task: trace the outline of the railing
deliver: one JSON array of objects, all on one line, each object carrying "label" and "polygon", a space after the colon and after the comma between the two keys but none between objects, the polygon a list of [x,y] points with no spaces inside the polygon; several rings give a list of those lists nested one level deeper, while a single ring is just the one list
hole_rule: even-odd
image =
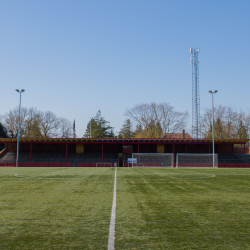
[{"label": "railing", "polygon": [[1,152],[0,150],[0,157],[4,156],[5,155],[7,151],[5,147]]}]

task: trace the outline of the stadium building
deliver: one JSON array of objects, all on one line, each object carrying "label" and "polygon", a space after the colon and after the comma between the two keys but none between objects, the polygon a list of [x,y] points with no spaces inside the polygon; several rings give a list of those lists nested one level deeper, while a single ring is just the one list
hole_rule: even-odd
[{"label": "stadium building", "polygon": [[[140,138],[124,139],[68,138],[20,138],[19,155],[19,166],[42,166],[47,167],[51,166],[84,167],[106,167],[111,166],[128,167],[133,165],[129,161],[134,153],[144,154],[147,153],[166,153],[173,154],[173,166],[176,166],[177,154],[212,154],[212,139],[193,139],[187,134],[175,134],[169,139],[152,139]],[[215,152],[218,156],[218,167],[250,167],[250,161],[249,148],[246,147],[247,139],[215,139]],[[5,147],[0,153],[0,166],[16,166],[17,138],[0,138],[0,143],[5,143]]]}]

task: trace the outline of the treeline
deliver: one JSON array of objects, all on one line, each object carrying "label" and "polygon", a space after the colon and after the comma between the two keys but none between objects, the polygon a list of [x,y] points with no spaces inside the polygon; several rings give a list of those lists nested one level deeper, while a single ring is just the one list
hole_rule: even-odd
[{"label": "treeline", "polygon": [[[20,137],[29,138],[48,138],[53,137],[66,138],[73,137],[73,133],[72,124],[68,119],[59,117],[51,111],[45,111],[47,112],[40,111],[34,108],[29,108],[22,107],[20,114]],[[1,125],[3,133],[0,135],[2,138],[7,137],[17,138],[18,132],[19,108],[14,108],[16,109],[11,110],[2,117],[2,123]]]},{"label": "treeline", "polygon": [[[220,106],[215,107],[214,112],[214,135],[215,139],[247,139],[250,127],[250,114],[243,111],[238,111],[234,108],[220,105]],[[207,108],[204,113],[201,117],[201,130],[200,130],[202,138],[212,138],[212,109]]]},{"label": "treeline", "polygon": [[[145,104],[136,105],[130,109],[126,110],[125,115],[127,118],[124,122],[119,132],[114,133],[114,128],[110,124],[102,115],[100,109],[94,117],[89,120],[85,133],[82,137],[89,138],[131,138],[135,137],[140,138],[171,138],[172,133],[179,133],[186,129],[189,115],[188,112],[180,112],[175,110],[174,107],[167,103],[143,103]],[[22,108],[20,119],[20,137],[31,138],[76,138],[76,128],[75,121],[72,122],[65,118],[58,117],[51,111],[42,112],[34,108]],[[250,128],[250,113],[240,112],[233,108],[220,105],[214,109],[214,133],[216,139],[244,139],[248,138],[248,132]],[[19,109],[15,108],[1,117],[0,124],[0,138],[10,137],[17,138],[18,129]],[[212,138],[212,109],[206,108],[201,118],[200,125],[201,123],[200,132],[201,138]]]},{"label": "treeline", "polygon": [[91,119],[88,123],[86,131],[83,137],[102,138],[131,138],[135,137],[150,138],[166,138],[166,134],[172,134],[177,132],[181,132],[186,127],[188,116],[188,112],[178,112],[174,110],[174,107],[166,103],[159,104],[153,103],[148,104],[143,104],[137,105],[132,108],[127,110],[125,114],[127,118],[123,124],[121,130],[115,136],[114,128],[110,126],[108,122],[101,116],[101,111],[98,111],[95,117]]}]

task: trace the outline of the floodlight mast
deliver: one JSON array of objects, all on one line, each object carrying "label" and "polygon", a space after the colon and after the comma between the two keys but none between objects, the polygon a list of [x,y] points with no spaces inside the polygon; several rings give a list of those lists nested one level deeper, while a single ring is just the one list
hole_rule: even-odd
[{"label": "floodlight mast", "polygon": [[20,97],[19,108],[19,113],[18,128],[18,135],[17,148],[17,152],[16,163],[16,167],[18,167],[19,153],[19,145],[20,129],[20,117],[21,101],[21,94],[26,90],[22,89],[19,91],[19,89],[16,89],[17,92],[20,93]]},{"label": "floodlight mast", "polygon": [[192,55],[190,59],[190,63],[192,64],[192,134],[193,138],[199,138],[200,124],[200,103],[199,84],[199,66],[200,60],[199,56],[200,50],[199,48],[190,48],[190,52]]},{"label": "floodlight mast", "polygon": [[218,92],[218,90],[212,91],[213,90],[209,90],[209,93],[212,94],[212,137],[213,153],[213,167],[215,167],[215,163],[214,165],[215,161],[214,156],[215,153],[214,150],[215,152],[214,147],[214,94]]}]

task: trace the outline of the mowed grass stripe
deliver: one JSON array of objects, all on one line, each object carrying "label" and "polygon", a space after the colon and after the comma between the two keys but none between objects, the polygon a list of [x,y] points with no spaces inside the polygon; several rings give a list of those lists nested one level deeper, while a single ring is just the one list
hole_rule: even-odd
[{"label": "mowed grass stripe", "polygon": [[[1,191],[0,202],[0,249],[106,249],[108,242],[109,225],[113,194],[114,174],[114,169],[108,168],[104,169],[98,168],[11,168],[0,168],[0,187]],[[27,177],[25,178],[16,178],[15,173]],[[1,177],[8,177],[13,179],[1,179]],[[40,177],[52,179],[39,179]]]},{"label": "mowed grass stripe", "polygon": [[108,250],[114,250],[115,248],[115,229],[116,211],[116,192],[117,172],[117,168],[115,168],[114,186],[113,199],[111,214],[110,226],[109,231],[108,248]]},{"label": "mowed grass stripe", "polygon": [[[118,169],[117,190],[117,208],[116,231],[116,249],[250,249],[249,231],[250,229],[250,189],[249,185],[250,177],[250,169],[161,169],[136,168],[132,169]],[[215,175],[215,178],[199,178],[203,176]]]}]

